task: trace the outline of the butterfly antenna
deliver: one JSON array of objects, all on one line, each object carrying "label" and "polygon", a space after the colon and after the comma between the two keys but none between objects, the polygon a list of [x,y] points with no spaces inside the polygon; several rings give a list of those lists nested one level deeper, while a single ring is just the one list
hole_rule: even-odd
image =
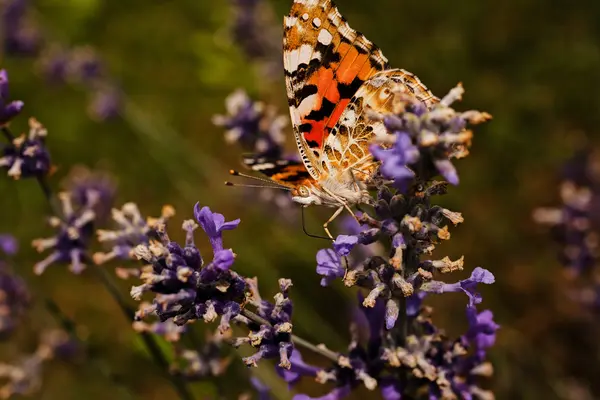
[{"label": "butterfly antenna", "polygon": [[244,187],[261,188],[268,188],[285,190],[289,191],[293,189],[277,183],[271,180],[250,175],[245,174],[235,170],[230,170],[229,173],[233,176],[238,176],[249,179],[256,180],[265,183],[269,185],[261,185],[241,184],[235,183],[228,181],[225,182],[225,185],[230,186]]},{"label": "butterfly antenna", "polygon": [[305,224],[305,216],[304,211],[305,207],[301,207],[302,221],[302,228],[304,233],[309,237],[320,239],[324,239],[328,241],[331,241],[331,239],[327,237],[311,234],[307,231]]}]

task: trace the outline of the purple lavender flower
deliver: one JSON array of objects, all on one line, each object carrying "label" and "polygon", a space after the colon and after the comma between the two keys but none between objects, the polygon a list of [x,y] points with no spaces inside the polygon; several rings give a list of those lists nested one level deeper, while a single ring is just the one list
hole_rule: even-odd
[{"label": "purple lavender flower", "polygon": [[381,384],[381,394],[384,400],[401,400],[402,398],[403,389],[402,386],[398,380],[393,379],[384,379]]},{"label": "purple lavender flower", "polygon": [[282,154],[282,145],[285,139],[282,130],[287,123],[287,118],[277,115],[275,108],[260,102],[253,102],[243,90],[237,90],[227,97],[226,102],[227,115],[217,115],[213,117],[213,123],[226,129],[225,138],[228,143],[239,142],[247,151],[251,151],[265,157],[274,158],[280,158]]},{"label": "purple lavender flower", "polygon": [[20,319],[30,304],[31,297],[28,288],[23,280],[9,270],[8,266],[0,263],[0,338],[5,338],[15,329]]},{"label": "purple lavender flower", "polygon": [[229,321],[240,313],[240,304],[245,297],[246,285],[243,278],[225,266],[230,265],[231,259],[223,255],[222,230],[234,229],[240,220],[225,223],[222,214],[212,213],[207,207],[201,210],[196,204],[195,211],[213,245],[215,257],[211,263],[205,264],[194,242],[193,233],[198,226],[194,221],[188,220],[183,223],[183,228],[186,232],[186,242],[184,247],[170,240],[163,226],[158,226],[156,230],[160,240],[151,243],[138,245],[134,251],[137,258],[145,260],[149,265],[143,269],[140,277],[144,283],[131,289],[132,298],[140,299],[144,292],[156,292],[152,307],[145,309],[144,313],[138,313],[138,319],[142,319],[146,314],[155,313],[161,321],[171,320],[180,326],[191,320],[202,319],[212,321],[221,315],[221,326],[224,332],[229,329]]},{"label": "purple lavender flower", "polygon": [[95,203],[94,210],[98,220],[103,220],[109,214],[115,198],[116,192],[116,184],[111,176],[100,171],[92,171],[83,166],[74,166],[71,170],[62,185],[66,191],[70,192],[74,203],[82,206],[86,206],[91,202]]},{"label": "purple lavender flower", "polygon": [[321,286],[328,286],[334,279],[344,277],[345,273],[345,270],[342,265],[340,256],[334,251],[330,249],[323,249],[318,251],[316,258],[317,258],[317,273],[323,277],[321,281]]},{"label": "purple lavender flower", "polygon": [[419,171],[420,179],[428,180],[439,173],[449,182],[454,185],[458,185],[458,175],[450,159],[463,157],[468,154],[468,150],[472,137],[472,132],[465,129],[466,124],[478,124],[492,118],[488,113],[473,111],[458,113],[449,106],[461,98],[464,91],[460,83],[429,110],[418,99],[407,93],[398,93],[395,97],[395,114],[387,115],[371,115],[374,119],[383,121],[389,132],[395,135],[392,143],[384,143],[371,145],[371,151],[374,157],[382,161],[381,172],[384,177],[395,179],[398,187],[404,187],[407,181],[415,176],[414,171]]},{"label": "purple lavender flower", "polygon": [[16,179],[32,177],[42,177],[47,175],[51,169],[51,165],[49,153],[45,145],[45,138],[47,135],[47,131],[35,118],[29,118],[29,125],[30,128],[28,136],[24,134],[15,138],[11,138],[11,142],[0,149],[0,167],[4,167],[8,172],[8,176]]},{"label": "purple lavender flower", "polygon": [[265,78],[271,78],[280,72],[281,49],[278,39],[277,25],[273,23],[274,18],[267,2],[260,0],[232,0],[234,16],[232,30],[233,38],[249,59],[259,61],[263,74]]},{"label": "purple lavender flower", "polygon": [[261,359],[279,358],[278,368],[290,370],[291,366],[290,358],[293,352],[294,346],[291,339],[293,325],[291,321],[293,305],[289,295],[289,290],[292,285],[291,279],[279,279],[280,292],[274,296],[275,304],[271,303],[262,299],[258,291],[256,279],[246,279],[250,293],[249,302],[256,307],[258,316],[268,323],[258,323],[245,317],[237,317],[247,324],[250,330],[249,336],[236,339],[234,346],[239,346],[247,343],[258,350],[251,356],[242,359],[247,366],[255,367]]},{"label": "purple lavender flower", "polygon": [[291,355],[289,358],[291,365],[290,369],[278,368],[277,367],[277,371],[280,375],[290,386],[290,387],[297,383],[303,376],[311,376],[316,377],[317,373],[322,369],[305,363],[299,350],[293,349]]},{"label": "purple lavender flower", "polygon": [[23,101],[15,101],[9,102],[9,82],[8,75],[6,70],[0,70],[0,127],[1,127],[9,122],[16,116],[20,113],[24,105]]},{"label": "purple lavender flower", "polygon": [[479,304],[482,300],[481,295],[476,290],[478,283],[490,284],[494,283],[495,279],[492,273],[480,267],[476,267],[469,278],[452,284],[447,284],[442,282],[432,281],[425,284],[421,287],[422,290],[433,293],[464,292],[469,298],[469,307],[474,307],[475,304]]},{"label": "purple lavender flower", "polygon": [[[372,152],[382,163],[379,176],[374,178],[378,190],[374,205],[374,216],[363,212],[351,229],[352,236],[340,235],[333,244],[333,249],[321,249],[317,255],[317,272],[322,275],[324,285],[334,278],[342,278],[345,286],[356,286],[369,291],[365,297],[359,296],[359,318],[351,327],[352,340],[346,352],[328,357],[334,361],[330,367],[318,370],[298,361],[303,368],[294,369],[295,356],[291,360],[293,373],[284,371],[283,376],[289,384],[294,384],[304,376],[335,385],[335,389],[319,399],[342,399],[360,384],[369,390],[379,389],[386,400],[426,397],[430,399],[490,397],[491,393],[479,387],[479,378],[490,376],[491,372],[486,358],[489,347],[494,343],[497,326],[488,310],[478,314],[474,306],[482,301],[476,290],[479,283],[489,284],[494,282],[494,275],[482,268],[476,268],[468,279],[449,284],[433,279],[438,275],[464,269],[464,257],[452,261],[449,257],[434,259],[431,255],[437,244],[450,238],[449,226],[464,222],[461,214],[433,204],[433,197],[445,194],[448,184],[432,179],[441,174],[449,183],[458,184],[458,179],[450,159],[465,155],[472,134],[464,130],[467,123],[478,123],[490,118],[487,114],[474,111],[459,114],[448,106],[462,95],[462,88],[458,87],[430,109],[407,94],[397,94],[394,114],[377,116],[391,133],[392,142],[373,145]],[[468,295],[467,315],[469,331],[454,341],[446,338],[430,319],[431,308],[422,305],[428,292],[441,293],[462,291]],[[366,252],[361,249],[377,242],[393,245],[388,253],[383,246]],[[297,395],[295,399],[312,399],[305,395]],[[396,184],[392,185],[385,178],[393,178]]]},{"label": "purple lavender flower", "polygon": [[343,257],[349,255],[354,246],[358,243],[359,240],[357,236],[351,235],[339,235],[333,243],[334,250],[339,256]]},{"label": "purple lavender flower", "polygon": [[218,333],[207,335],[200,348],[185,348],[178,344],[175,345],[175,359],[171,366],[171,373],[182,377],[189,381],[205,380],[211,378],[223,375],[226,371],[232,360],[228,357],[223,357],[221,353],[224,342],[222,334]]},{"label": "purple lavender flower", "polygon": [[30,395],[36,392],[40,389],[42,376],[42,367],[44,363],[58,356],[62,355],[66,346],[70,346],[70,338],[64,331],[56,330],[50,330],[42,333],[37,349],[33,353],[28,355],[13,363],[0,363],[0,379],[3,383],[0,387],[0,393],[3,397],[8,398],[17,395]]},{"label": "purple lavender flower", "polygon": [[120,115],[122,107],[122,101],[121,94],[117,88],[109,85],[103,85],[105,86],[93,90],[90,97],[91,97],[88,108],[88,112],[91,118],[98,121],[104,121],[112,119]]},{"label": "purple lavender flower", "polygon": [[406,133],[400,131],[397,135],[396,141],[392,147],[387,149],[379,145],[372,145],[370,149],[374,157],[382,162],[380,170],[384,177],[402,181],[413,178],[415,174],[409,167],[419,159],[419,151],[417,147],[412,144],[411,137]]},{"label": "purple lavender flower", "polygon": [[494,345],[496,338],[496,331],[501,327],[493,321],[493,313],[489,310],[485,310],[480,313],[473,307],[469,307],[467,310],[467,316],[469,323],[469,328],[464,337],[467,341],[473,344],[478,358],[480,362],[484,361],[487,350]]},{"label": "purple lavender flower", "polygon": [[215,255],[220,251],[223,250],[222,231],[235,229],[240,224],[240,218],[226,223],[223,215],[218,213],[214,213],[207,207],[200,208],[199,202],[195,204],[194,211],[194,215],[197,221],[208,236],[214,251]]},{"label": "purple lavender flower", "polygon": [[[120,259],[125,260],[134,258],[133,249],[140,244],[149,244],[149,240],[153,238],[158,238],[157,228],[164,226],[169,219],[175,214],[174,208],[170,206],[163,206],[160,218],[144,218],[141,214],[137,205],[131,202],[123,205],[121,209],[112,209],[112,219],[117,224],[117,229],[98,229],[96,232],[98,241],[110,245],[110,250],[105,252],[98,252],[93,255],[93,259],[96,264],[103,264],[115,259]],[[125,270],[117,270],[122,272],[121,277],[129,277]]]},{"label": "purple lavender flower", "polygon": [[80,273],[86,268],[85,264],[89,259],[87,252],[94,229],[95,212],[93,211],[96,199],[92,200],[87,204],[78,206],[73,204],[72,195],[67,192],[63,192],[58,195],[62,208],[62,217],[55,216],[48,219],[51,227],[55,228],[57,232],[54,236],[47,238],[33,240],[32,245],[39,253],[48,250],[52,252],[43,260],[35,264],[33,272],[39,275],[43,273],[49,265],[55,263],[68,264],[70,271],[76,274]]},{"label": "purple lavender flower", "polygon": [[18,243],[16,239],[12,235],[8,234],[0,234],[0,250],[5,254],[10,256],[11,255],[15,255],[18,250]]},{"label": "purple lavender flower", "polygon": [[36,54],[40,46],[41,36],[35,25],[28,20],[26,14],[27,12],[28,0],[5,0],[0,9],[0,36],[3,40],[3,44],[4,51],[8,54],[29,56]]}]

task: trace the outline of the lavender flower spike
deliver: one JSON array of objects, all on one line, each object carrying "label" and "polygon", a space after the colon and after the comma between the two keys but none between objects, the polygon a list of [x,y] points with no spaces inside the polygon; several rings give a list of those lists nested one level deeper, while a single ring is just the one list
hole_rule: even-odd
[{"label": "lavender flower spike", "polygon": [[8,123],[16,116],[20,113],[24,105],[23,101],[15,101],[9,102],[9,82],[8,75],[6,70],[0,70],[0,127]]},{"label": "lavender flower spike", "polygon": [[77,274],[82,272],[85,268],[85,263],[88,258],[87,252],[90,240],[93,233],[93,223],[95,219],[95,213],[93,210],[95,203],[94,199],[84,206],[77,207],[73,204],[71,193],[63,192],[58,195],[61,202],[63,219],[56,216],[49,218],[49,224],[57,230],[55,236],[43,239],[37,239],[33,240],[32,245],[39,253],[49,249],[53,252],[43,260],[35,264],[34,268],[34,272],[38,275],[42,274],[48,266],[54,263],[64,263],[68,264],[71,271]]},{"label": "lavender flower spike", "polygon": [[8,176],[17,179],[31,177],[39,177],[47,175],[51,169],[50,156],[45,144],[45,139],[47,132],[43,125],[33,118],[29,118],[29,131],[28,136],[24,134],[11,140],[11,143],[0,149],[0,168],[3,167],[8,170]]},{"label": "lavender flower spike", "polygon": [[477,304],[481,303],[482,299],[480,294],[475,291],[478,283],[490,284],[494,283],[495,279],[494,275],[487,270],[477,266],[472,272],[470,278],[451,284],[435,281],[428,282],[422,285],[421,289],[426,292],[439,293],[456,292],[463,291],[469,298],[469,307],[473,307]]}]

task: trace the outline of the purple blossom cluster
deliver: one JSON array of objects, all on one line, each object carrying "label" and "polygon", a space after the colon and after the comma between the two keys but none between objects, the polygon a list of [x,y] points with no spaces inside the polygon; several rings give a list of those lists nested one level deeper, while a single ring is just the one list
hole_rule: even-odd
[{"label": "purple blossom cluster", "polygon": [[40,54],[38,62],[42,75],[52,84],[72,84],[81,86],[89,93],[88,114],[96,120],[107,120],[118,116],[121,108],[122,96],[116,84],[112,82],[100,57],[94,49],[88,46],[67,48],[54,44],[46,47]]},{"label": "purple blossom cluster", "polygon": [[[2,48],[6,54],[11,55],[34,58],[39,64],[42,73],[51,83],[66,84],[77,84],[83,86],[89,94],[88,111],[91,117],[98,120],[106,120],[118,116],[122,105],[122,95],[117,85],[108,75],[99,56],[94,50],[87,46],[67,48],[48,39],[50,35],[42,30],[31,16],[31,5],[29,0],[2,0],[0,4],[0,37],[3,41]],[[1,101],[3,97],[0,93],[0,110],[2,106]],[[3,117],[0,111],[0,126]],[[3,80],[0,76],[0,85]]]},{"label": "purple blossom cluster", "polygon": [[[493,344],[498,327],[490,310],[478,312],[475,306],[483,301],[477,289],[478,284],[492,284],[495,276],[483,268],[476,267],[469,278],[453,283],[436,280],[437,276],[464,269],[464,257],[455,260],[445,257],[438,259],[431,257],[437,244],[450,239],[449,226],[464,222],[461,214],[433,204],[433,197],[446,194],[448,182],[458,184],[458,176],[450,160],[466,155],[472,134],[465,126],[489,120],[489,115],[475,111],[458,113],[449,106],[463,94],[463,88],[459,86],[430,109],[411,97],[400,94],[395,97],[394,113],[389,115],[371,115],[374,119],[383,120],[391,135],[391,141],[372,145],[371,151],[382,162],[373,214],[363,213],[357,218],[361,226],[349,235],[339,235],[331,247],[317,252],[317,273],[322,276],[321,285],[329,285],[339,279],[348,287],[360,287],[366,295],[359,301],[364,320],[368,321],[369,338],[364,344],[355,336],[346,352],[339,354],[336,362],[328,369],[303,368],[298,374],[315,377],[320,383],[331,382],[336,388],[323,398],[340,400],[360,384],[370,390],[379,388],[384,399],[419,398],[439,399],[454,398],[492,398],[492,394],[480,386],[480,377],[490,377],[492,369],[486,358],[488,348]],[[447,339],[431,320],[431,309],[421,304],[427,294],[438,293],[462,292],[468,296],[467,315],[469,331],[456,340]],[[299,377],[286,375],[290,384],[295,383]],[[375,242],[383,245],[374,251],[372,246]],[[301,394],[296,400],[310,398]],[[446,181],[435,180],[440,174]]]},{"label": "purple blossom cluster", "polygon": [[55,358],[65,355],[69,355],[72,346],[72,342],[68,334],[61,330],[47,330],[42,333],[36,350],[32,353],[22,358],[14,363],[6,363],[0,362],[0,381],[2,381],[0,388],[0,398],[6,399],[17,395],[24,396],[31,395],[39,390],[42,382],[42,370],[43,364]]},{"label": "purple blossom cluster", "polygon": [[572,158],[565,163],[559,188],[562,205],[558,207],[537,208],[534,212],[533,217],[536,222],[550,227],[555,241],[560,245],[559,260],[564,266],[566,275],[574,286],[571,292],[574,299],[593,310],[600,310],[600,282],[598,278],[598,264],[600,256],[598,242],[598,229],[600,221],[600,176],[597,168],[600,158],[596,150],[584,149],[574,154]]},{"label": "purple blossom cluster", "polygon": [[[10,398],[17,395],[29,395],[37,391],[41,385],[43,364],[55,358],[69,357],[75,354],[76,349],[72,338],[64,331],[60,329],[45,329],[41,332],[37,348],[33,352],[19,354],[19,358],[8,361],[3,358],[0,362],[0,398]],[[15,336],[15,331],[24,327],[21,322],[29,311],[32,301],[32,296],[26,283],[15,271],[12,264],[12,258],[16,255],[18,248],[17,240],[13,236],[6,234],[0,234],[0,340],[7,341]]]},{"label": "purple blossom cluster", "polygon": [[225,103],[227,115],[217,115],[213,117],[213,123],[226,129],[225,136],[226,143],[239,143],[245,151],[253,152],[262,157],[276,159],[282,156],[285,137],[283,130],[288,123],[288,119],[278,114],[275,108],[262,102],[252,101],[245,91],[238,89],[227,97]]},{"label": "purple blossom cluster", "polygon": [[[238,144],[244,151],[252,154],[251,160],[262,163],[275,162],[282,159],[297,161],[297,155],[285,153],[285,138],[284,129],[288,123],[288,118],[278,114],[276,108],[259,101],[252,100],[245,91],[238,89],[229,95],[225,101],[226,115],[215,115],[212,123],[225,129],[225,141],[229,144]],[[271,205],[275,205],[282,210],[281,214],[288,218],[295,215],[286,211],[293,207],[292,202],[288,194],[268,186],[260,192],[260,199]],[[255,198],[255,192],[251,195]]]},{"label": "purple blossom cluster", "polygon": [[233,16],[232,20],[231,33],[234,41],[241,49],[248,59],[258,62],[261,68],[263,77],[267,79],[271,78],[277,74],[281,69],[280,63],[281,55],[280,43],[276,39],[278,35],[278,28],[274,21],[273,14],[268,4],[263,0],[231,0]]},{"label": "purple blossom cluster", "polygon": [[3,41],[3,47],[8,54],[13,54],[23,56],[28,56],[35,55],[39,50],[41,42],[41,34],[34,23],[29,17],[28,12],[28,0],[4,0],[0,2],[0,37]]},{"label": "purple blossom cluster", "polygon": [[[182,227],[187,234],[184,247],[170,240],[163,223],[156,228],[157,237],[137,246],[133,253],[148,264],[135,273],[144,283],[131,288],[131,296],[139,301],[144,293],[151,292],[155,295],[151,304],[142,305],[136,315],[136,319],[141,320],[155,314],[161,323],[173,323],[179,327],[196,320],[211,322],[218,320],[218,333],[222,335],[231,334],[231,323],[241,323],[249,328],[249,336],[235,339],[234,346],[249,345],[257,350],[254,355],[243,359],[248,366],[256,366],[259,360],[265,358],[278,358],[280,367],[289,368],[289,357],[293,348],[291,340],[292,326],[291,322],[292,304],[287,293],[293,282],[286,279],[280,279],[280,291],[275,297],[274,303],[262,300],[259,294],[256,281],[241,276],[232,269],[235,258],[233,251],[224,247],[223,240],[224,231],[235,229],[241,220],[226,221],[223,215],[196,204],[194,211],[195,220],[185,220]],[[206,263],[195,244],[194,232],[199,226],[206,233],[213,251],[212,260]],[[248,305],[254,306],[256,314],[243,308]]]},{"label": "purple blossom cluster", "polygon": [[[230,333],[230,322],[241,323],[249,329],[249,335],[232,340],[235,347],[246,343],[258,351],[242,360],[249,366],[256,366],[261,359],[278,358],[277,369],[286,382],[293,386],[305,376],[335,387],[321,399],[342,399],[361,385],[370,390],[379,389],[384,399],[420,398],[424,396],[430,399],[463,398],[492,399],[494,394],[482,387],[482,379],[491,377],[492,369],[487,359],[488,349],[493,345],[498,327],[490,310],[478,311],[476,307],[483,300],[477,289],[479,284],[492,284],[495,276],[483,268],[475,268],[470,277],[451,284],[437,279],[440,275],[464,269],[464,259],[431,258],[436,245],[451,238],[448,226],[464,222],[461,214],[433,204],[434,197],[445,194],[449,183],[458,184],[458,178],[451,160],[467,155],[472,135],[465,127],[488,120],[490,115],[476,111],[457,112],[449,106],[462,96],[463,89],[459,86],[429,110],[408,96],[398,95],[395,114],[371,116],[384,121],[393,141],[372,145],[373,154],[382,162],[381,175],[376,178],[377,193],[372,214],[362,212],[349,234],[337,236],[331,247],[317,252],[317,273],[322,276],[321,285],[326,286],[340,280],[347,286],[360,288],[360,317],[369,332],[367,340],[361,340],[354,321],[351,331],[353,339],[345,351],[335,352],[323,346],[308,346],[333,362],[326,368],[308,365],[301,358],[306,342],[292,334],[292,301],[289,296],[290,280],[280,279],[280,291],[270,303],[259,296],[256,279],[244,278],[232,270],[234,256],[222,245],[222,231],[237,226],[239,220],[227,223],[222,215],[196,205],[195,217],[209,238],[213,249],[213,261],[205,265],[193,241],[194,220],[183,223],[188,236],[184,247],[170,241],[164,230],[160,230],[160,239],[138,247],[135,253],[149,263],[139,274],[144,283],[132,289],[132,296],[139,299],[144,292],[154,292],[153,304],[137,314],[140,319],[155,313],[162,322],[170,320],[180,325],[199,319],[209,322],[220,317],[219,332]],[[423,304],[426,295],[459,292],[467,295],[466,317],[469,327],[466,333],[456,339],[447,338],[431,319],[432,309]],[[236,139],[254,132],[257,125],[248,121],[259,116],[250,112],[252,103],[243,95],[238,94],[243,101],[230,111],[229,120],[222,116],[221,124],[234,130]],[[294,400],[311,399],[300,393]],[[435,180],[440,174],[446,181]]]},{"label": "purple blossom cluster", "polygon": [[24,105],[23,101],[10,101],[9,82],[8,75],[5,70],[0,70],[0,127],[4,126],[12,120],[16,116],[20,113]]},{"label": "purple blossom cluster", "polygon": [[218,331],[214,334],[208,333],[200,348],[188,348],[181,345],[175,347],[174,361],[171,366],[171,373],[183,377],[189,381],[194,381],[212,378],[223,375],[227,370],[231,362],[231,357],[223,356],[223,342],[227,337]]}]

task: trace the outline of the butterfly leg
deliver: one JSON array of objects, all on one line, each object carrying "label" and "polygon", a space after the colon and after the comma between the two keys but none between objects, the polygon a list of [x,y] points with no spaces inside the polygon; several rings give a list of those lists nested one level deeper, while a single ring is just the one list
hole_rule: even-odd
[{"label": "butterfly leg", "polygon": [[344,209],[344,205],[343,205],[339,207],[329,219],[328,221],[324,223],[323,227],[328,237],[332,240],[334,240],[328,228],[328,224],[332,222],[333,220],[339,216]]}]

